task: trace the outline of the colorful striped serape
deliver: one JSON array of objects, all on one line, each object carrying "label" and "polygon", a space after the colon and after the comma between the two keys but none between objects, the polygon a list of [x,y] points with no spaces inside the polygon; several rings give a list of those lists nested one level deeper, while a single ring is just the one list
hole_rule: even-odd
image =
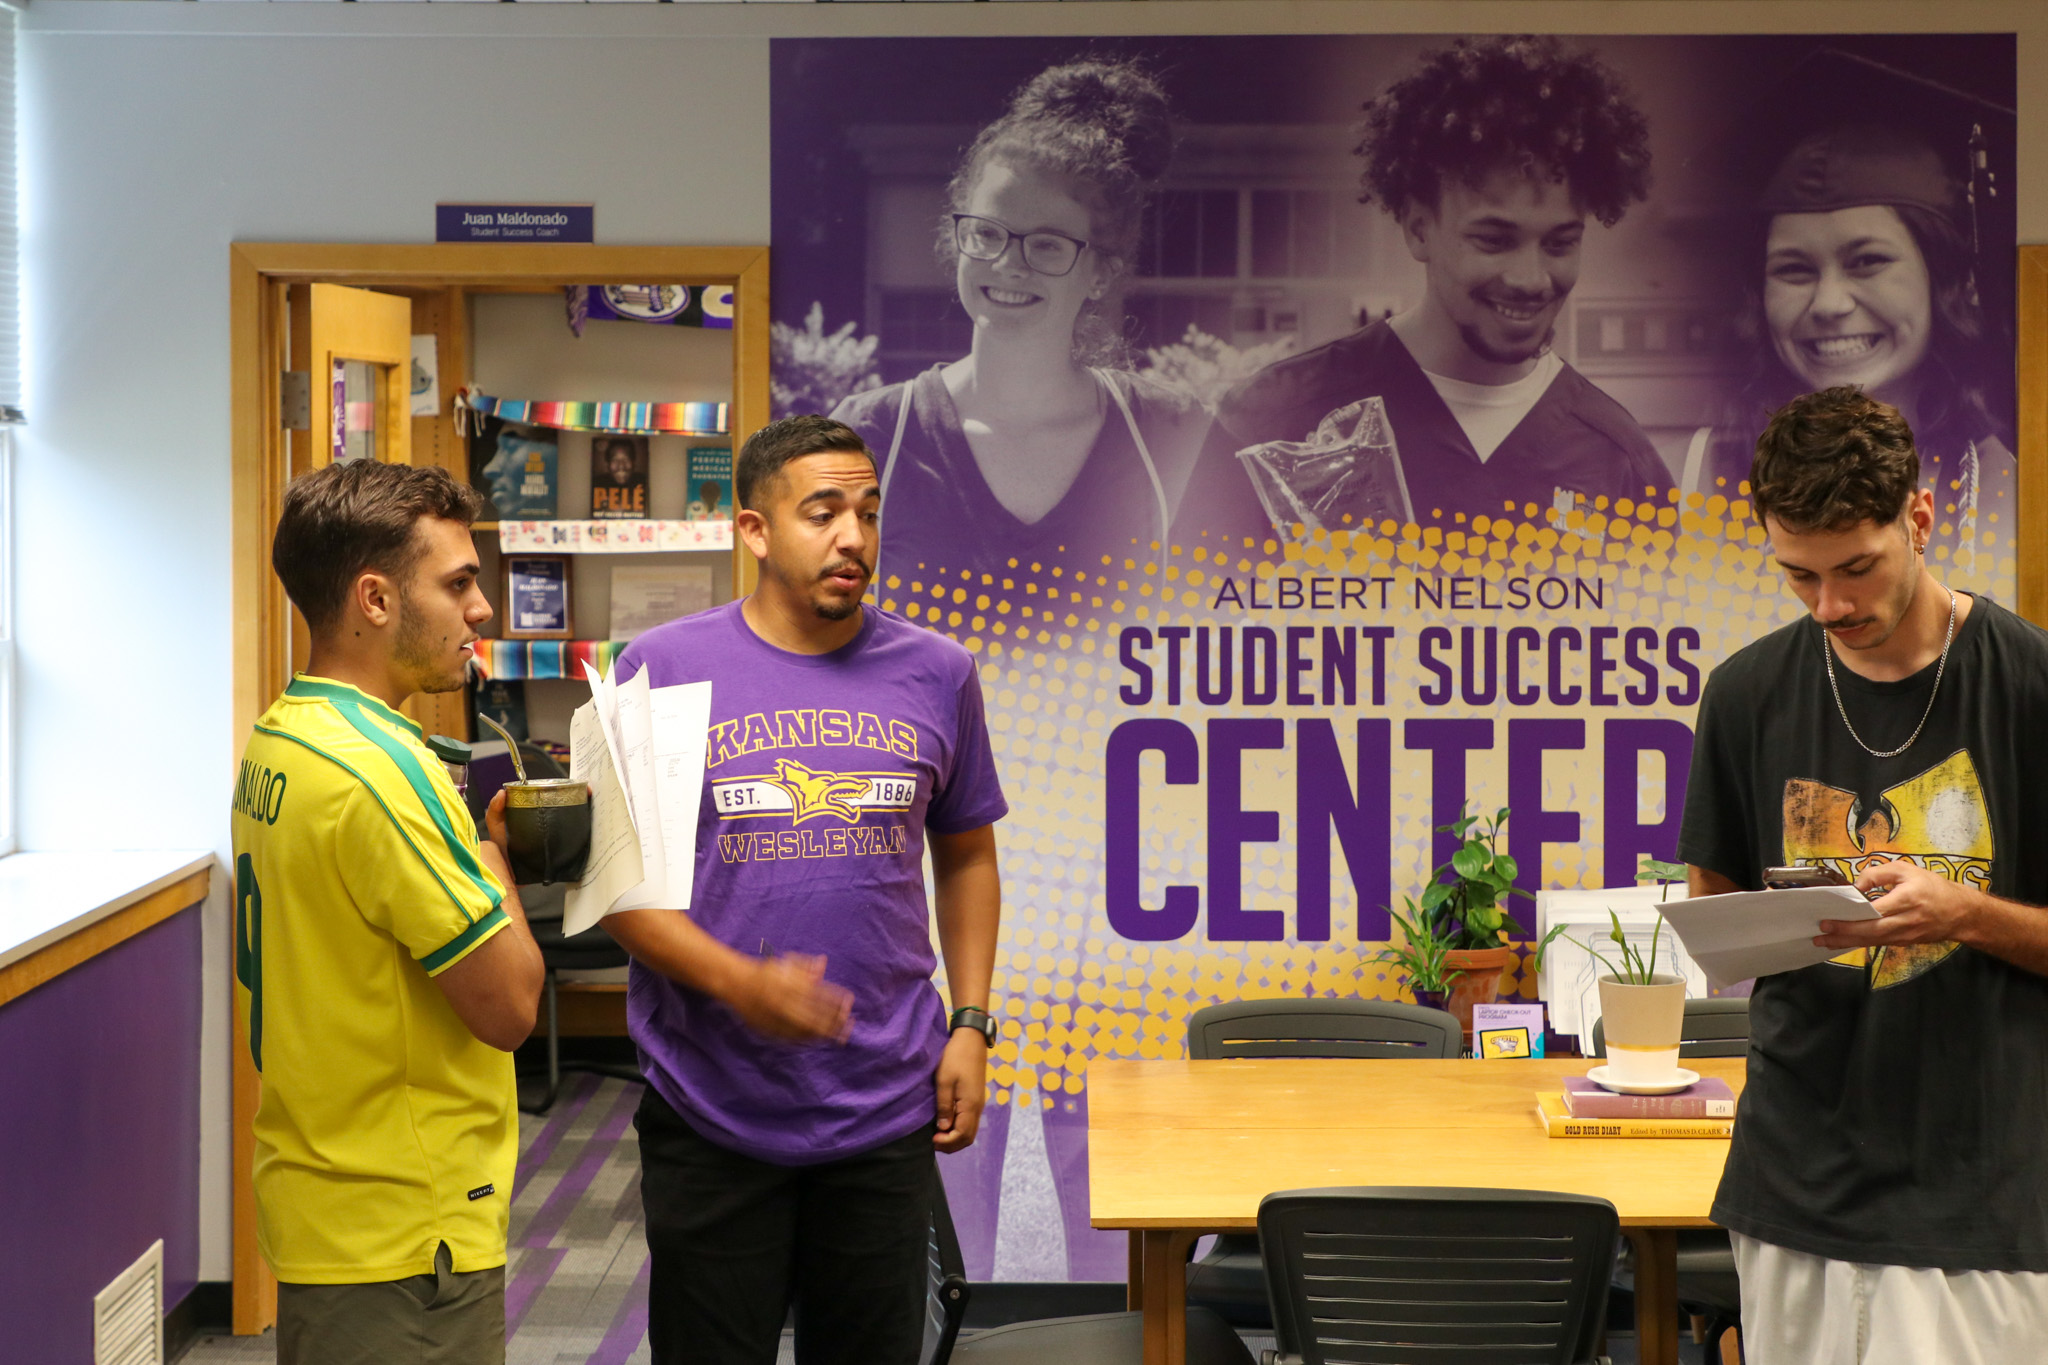
[{"label": "colorful striped serape", "polygon": [[472,393],[466,396],[466,404],[482,416],[496,416],[506,421],[559,429],[628,434],[722,435],[728,432],[728,405],[721,402],[681,402],[669,403],[512,400]]},{"label": "colorful striped serape", "polygon": [[609,675],[613,663],[627,641],[593,640],[521,640],[487,639],[476,642],[476,671],[486,679],[581,679],[586,662],[602,676]]}]

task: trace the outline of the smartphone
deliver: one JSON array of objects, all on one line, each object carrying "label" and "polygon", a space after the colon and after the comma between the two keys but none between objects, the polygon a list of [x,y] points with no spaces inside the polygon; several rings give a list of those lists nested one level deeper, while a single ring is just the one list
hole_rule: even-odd
[{"label": "smartphone", "polygon": [[1766,889],[1782,889],[1836,885],[1849,885],[1848,880],[1832,867],[1821,865],[1774,867],[1764,869],[1763,880]]}]

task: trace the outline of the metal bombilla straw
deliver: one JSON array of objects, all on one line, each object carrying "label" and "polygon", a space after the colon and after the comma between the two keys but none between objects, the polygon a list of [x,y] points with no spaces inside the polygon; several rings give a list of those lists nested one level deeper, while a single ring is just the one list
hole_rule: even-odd
[{"label": "metal bombilla straw", "polygon": [[[479,709],[477,719],[497,733],[507,745],[518,782],[523,785],[530,783],[524,769],[517,742],[502,725]],[[553,879],[549,874],[554,866],[547,822],[541,822],[540,829],[542,844],[543,885],[553,885]]]}]

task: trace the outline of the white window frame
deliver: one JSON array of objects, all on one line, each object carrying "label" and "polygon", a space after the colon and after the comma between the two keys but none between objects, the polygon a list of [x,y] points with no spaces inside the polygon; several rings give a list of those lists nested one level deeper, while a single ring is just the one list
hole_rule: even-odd
[{"label": "white window frame", "polygon": [[23,363],[20,316],[18,99],[19,15],[23,0],[0,0],[0,858],[18,849],[17,653],[15,640],[14,429],[22,420],[20,411]]},{"label": "white window frame", "polygon": [[16,647],[14,633],[14,568],[13,425],[0,423],[0,858],[15,852],[18,846],[17,801]]}]

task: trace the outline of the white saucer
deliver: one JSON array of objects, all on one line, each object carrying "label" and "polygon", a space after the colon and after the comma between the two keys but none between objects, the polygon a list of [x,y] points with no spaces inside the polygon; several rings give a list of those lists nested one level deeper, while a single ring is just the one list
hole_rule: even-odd
[{"label": "white saucer", "polygon": [[1607,1065],[1593,1067],[1587,1074],[1588,1078],[1607,1090],[1626,1094],[1657,1095],[1673,1093],[1687,1088],[1700,1080],[1698,1073],[1680,1067],[1666,1080],[1651,1082],[1623,1082],[1613,1077]]}]

